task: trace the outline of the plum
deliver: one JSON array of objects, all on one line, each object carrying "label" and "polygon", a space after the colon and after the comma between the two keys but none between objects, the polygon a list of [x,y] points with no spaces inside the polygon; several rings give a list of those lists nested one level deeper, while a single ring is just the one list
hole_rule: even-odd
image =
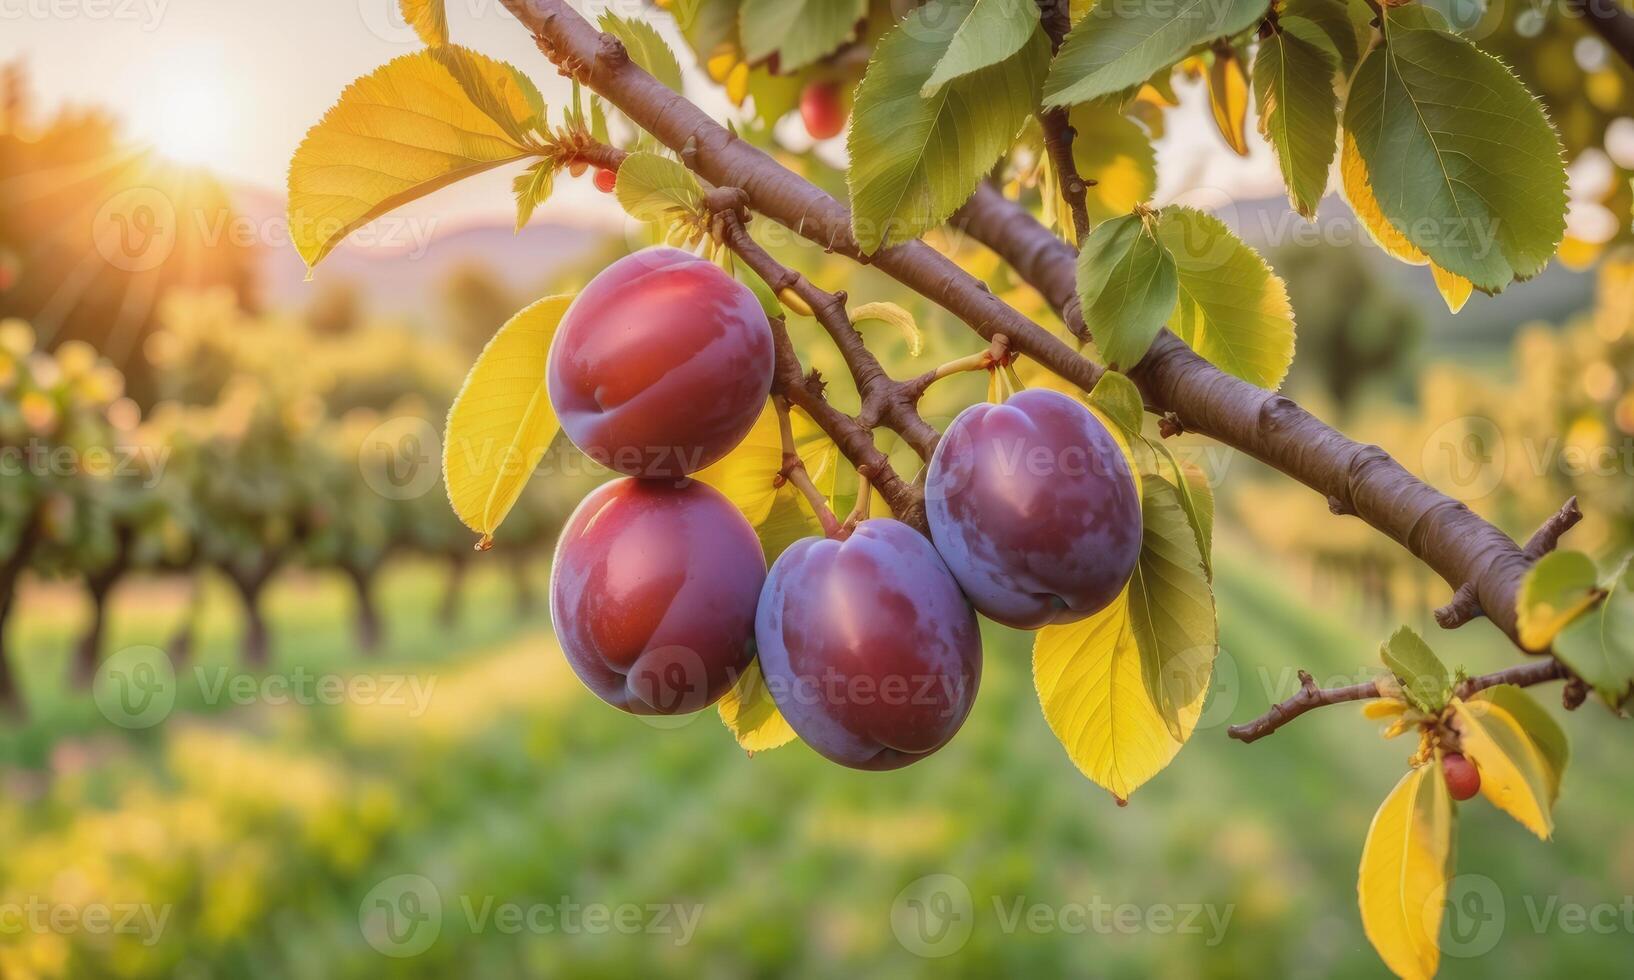
[{"label": "plum", "polygon": [[1480,790],[1481,778],[1477,767],[1460,753],[1450,752],[1442,756],[1442,771],[1450,794],[1454,800],[1465,801],[1475,796]]},{"label": "plum", "polygon": [[812,82],[803,89],[800,100],[800,110],[803,122],[808,133],[814,140],[825,140],[838,135],[843,131],[847,117],[842,91],[838,83],[830,82]]},{"label": "plum", "polygon": [[599,463],[630,476],[679,479],[724,457],[753,428],[769,397],[773,367],[772,335],[765,312],[752,292],[709,261],[676,249],[659,247],[635,252],[609,265],[575,298],[559,325],[548,356],[546,389],[563,429],[577,447]]},{"label": "plum", "polygon": [[846,540],[808,538],[794,543],[776,560],[763,588],[755,629],[761,665],[768,689],[785,718],[804,741],[828,759],[856,769],[883,770],[902,767],[933,753],[952,737],[971,710],[981,674],[981,643],[975,614],[927,538],[897,520],[864,520]]},{"label": "plum", "polygon": [[559,640],[571,667],[590,690],[607,703],[635,714],[678,714],[701,710],[721,697],[753,659],[755,608],[767,572],[764,555],[752,527],[723,494],[704,484],[688,480],[683,485],[625,478],[606,483],[589,494],[570,517],[557,547],[550,583],[551,614]]},{"label": "plum", "polygon": [[979,404],[965,409],[949,427],[932,457],[926,487],[926,508],[933,540],[945,563],[977,610],[1001,624],[1028,630],[1080,620],[1104,608],[1118,596],[1134,570],[1141,549],[1141,512],[1138,488],[1117,440],[1085,406],[1062,393],[1030,388],[999,404]]}]

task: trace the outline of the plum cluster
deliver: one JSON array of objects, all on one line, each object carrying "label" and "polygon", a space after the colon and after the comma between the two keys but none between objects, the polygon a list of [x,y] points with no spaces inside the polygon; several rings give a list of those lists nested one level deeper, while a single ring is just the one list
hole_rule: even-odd
[{"label": "plum cluster", "polygon": [[563,530],[551,576],[551,613],[565,654],[579,678],[602,700],[631,713],[670,715],[701,710],[724,695],[757,657],[769,692],[794,731],[819,754],[848,767],[876,770],[900,768],[934,752],[951,739],[971,710],[980,679],[982,648],[976,613],[1024,630],[1085,618],[1117,599],[1139,559],[1141,514],[1135,479],[1115,438],[1091,412],[1065,394],[1025,391],[1001,405],[974,405],[954,420],[932,458],[925,480],[930,539],[895,519],[865,520],[846,536],[798,540],[768,568],[753,528],[725,495],[687,476],[725,456],[746,436],[765,407],[775,360],[770,323],[752,292],[708,261],[674,249],[652,248],[627,256],[604,270],[574,301],[558,328],[547,362],[548,395],[566,433],[581,451],[624,475],[587,495]]}]

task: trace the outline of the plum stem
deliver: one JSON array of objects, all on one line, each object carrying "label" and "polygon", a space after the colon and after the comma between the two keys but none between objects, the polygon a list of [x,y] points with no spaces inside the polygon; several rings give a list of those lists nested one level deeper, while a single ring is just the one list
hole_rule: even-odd
[{"label": "plum stem", "polygon": [[798,452],[792,429],[789,399],[783,395],[775,395],[772,400],[778,417],[782,452],[782,465],[776,477],[795,486],[804,495],[821,523],[825,536],[835,537],[840,533],[841,525],[834,513],[826,496],[815,486]]}]

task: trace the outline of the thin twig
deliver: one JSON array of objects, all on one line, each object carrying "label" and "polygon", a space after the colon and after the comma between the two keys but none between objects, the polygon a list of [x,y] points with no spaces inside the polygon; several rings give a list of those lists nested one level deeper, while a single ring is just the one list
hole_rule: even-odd
[{"label": "thin twig", "polygon": [[[1072,241],[1076,245],[1081,243],[1090,226],[1087,204],[1087,191],[1089,184],[1078,172],[1072,150],[1072,145],[1077,134],[1070,122],[1069,111],[1065,108],[1043,109],[1039,114],[1046,150],[1055,173],[1060,192],[1070,208],[1073,225]],[[1050,38],[1052,51],[1058,51],[1064,38],[1071,26],[1070,11],[1066,0],[1038,0],[1042,24]]]},{"label": "thin twig", "polygon": [[[1305,713],[1319,707],[1362,700],[1376,699],[1382,696],[1376,681],[1329,689],[1319,688],[1308,671],[1299,670],[1301,690],[1292,697],[1272,706],[1265,714],[1250,722],[1228,727],[1228,736],[1248,744],[1274,732]],[[1482,690],[1500,684],[1511,684],[1524,687],[1555,680],[1570,678],[1570,673],[1564,665],[1552,658],[1528,663],[1467,679],[1456,687],[1455,695],[1465,699]]]},{"label": "thin twig", "polygon": [[776,476],[776,481],[784,481],[795,486],[806,498],[821,523],[825,536],[834,537],[839,533],[841,525],[834,513],[827,497],[815,486],[799,454],[792,430],[789,401],[785,395],[779,394],[772,399],[778,417],[782,452],[781,467]]},{"label": "thin twig", "polygon": [[[1575,494],[1563,504],[1559,511],[1542,524],[1522,548],[1523,555],[1531,562],[1535,562],[1554,549],[1562,536],[1579,522],[1583,516]],[[1455,629],[1484,614],[1473,587],[1467,582],[1458,587],[1450,601],[1435,611],[1436,622],[1444,629]]]}]

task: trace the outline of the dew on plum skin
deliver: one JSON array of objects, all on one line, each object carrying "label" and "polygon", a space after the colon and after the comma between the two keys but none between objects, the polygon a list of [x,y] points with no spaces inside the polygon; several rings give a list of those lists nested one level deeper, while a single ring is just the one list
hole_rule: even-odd
[{"label": "dew on plum skin", "polygon": [[1138,560],[1141,541],[1140,503],[1133,476],[1115,439],[1089,410],[1067,396],[1045,388],[1019,392],[1002,405],[983,404],[967,408],[948,428],[933,457],[927,481],[926,506],[933,539],[947,566],[980,613],[1006,625],[1027,630],[1080,620],[1102,609],[1120,594]]},{"label": "dew on plum skin", "polygon": [[752,528],[726,497],[707,485],[691,480],[684,485],[624,478],[602,485],[586,497],[564,527],[552,569],[550,592],[552,618],[561,646],[572,668],[589,689],[607,703],[635,714],[678,714],[702,709],[720,698],[752,660],[755,608],[766,573],[765,558]]},{"label": "dew on plum skin", "polygon": [[551,403],[569,440],[593,459],[629,476],[678,479],[724,457],[751,430],[763,409],[770,389],[773,361],[770,325],[754,294],[710,262],[675,248],[649,248],[622,258],[600,273],[576,298],[559,324],[547,361],[547,387]]},{"label": "dew on plum skin", "polygon": [[897,520],[877,519],[862,522],[846,541],[812,538],[794,543],[774,564],[762,593],[755,629],[762,671],[782,714],[803,740],[828,759],[853,768],[875,770],[901,768],[936,751],[952,737],[968,715],[980,681],[982,647],[974,613],[928,540]]}]

